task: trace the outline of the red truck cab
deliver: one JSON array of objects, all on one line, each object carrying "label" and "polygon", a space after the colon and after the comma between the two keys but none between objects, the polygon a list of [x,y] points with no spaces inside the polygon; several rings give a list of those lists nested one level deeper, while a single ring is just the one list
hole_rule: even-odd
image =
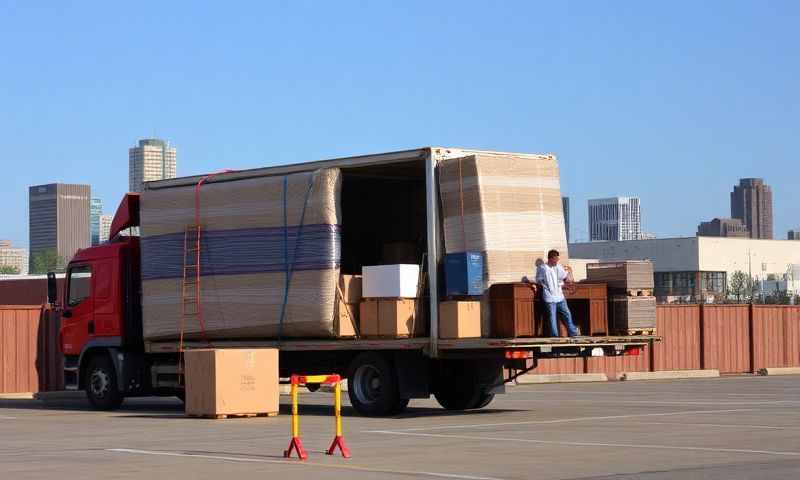
[{"label": "red truck cab", "polygon": [[[141,312],[140,252],[139,237],[123,235],[123,230],[138,225],[138,194],[128,194],[123,200],[112,222],[109,241],[101,245],[79,250],[68,264],[65,283],[64,304],[60,306],[61,322],[59,344],[65,360],[65,386],[69,389],[85,389],[91,403],[100,408],[115,408],[124,398],[145,390],[145,376],[141,374],[143,351]],[[49,291],[55,292],[54,278]]]}]

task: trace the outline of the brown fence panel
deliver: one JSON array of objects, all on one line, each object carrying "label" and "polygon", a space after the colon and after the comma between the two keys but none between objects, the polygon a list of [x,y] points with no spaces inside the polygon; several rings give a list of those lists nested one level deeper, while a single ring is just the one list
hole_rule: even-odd
[{"label": "brown fence panel", "polygon": [[650,358],[651,358],[649,346],[646,346],[638,356],[595,357],[586,357],[586,373],[604,373],[608,376],[609,380],[616,380],[624,372],[650,371],[651,367]]},{"label": "brown fence panel", "polygon": [[41,306],[0,306],[0,393],[10,393],[33,392],[38,391],[38,374],[36,366],[37,354],[37,335],[39,330]]},{"label": "brown fence panel", "polygon": [[662,337],[662,342],[656,342],[653,348],[653,369],[657,371],[670,370],[692,370],[701,368],[701,336],[700,305],[657,305],[657,334]]},{"label": "brown fence panel", "polygon": [[793,307],[783,307],[784,319],[784,331],[785,345],[784,349],[785,359],[785,365],[788,367],[800,367],[800,307],[795,306]]},{"label": "brown fence panel", "polygon": [[582,357],[578,358],[540,359],[536,368],[529,373],[533,374],[579,374],[584,372],[584,359]]},{"label": "brown fence panel", "polygon": [[722,373],[745,373],[751,371],[750,345],[750,322],[748,305],[702,305],[702,357],[704,369],[717,369]]},{"label": "brown fence panel", "polygon": [[785,362],[784,348],[785,344],[784,325],[784,307],[769,305],[754,305],[752,312],[752,352],[753,358],[752,371],[756,372],[763,367],[785,367]]}]

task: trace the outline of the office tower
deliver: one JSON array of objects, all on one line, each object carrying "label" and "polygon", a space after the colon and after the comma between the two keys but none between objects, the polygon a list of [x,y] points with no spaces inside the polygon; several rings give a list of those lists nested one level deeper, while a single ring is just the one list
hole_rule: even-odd
[{"label": "office tower", "polygon": [[787,239],[790,240],[800,240],[800,229],[796,230],[791,230],[788,232]]},{"label": "office tower", "polygon": [[99,231],[100,223],[99,225],[100,216],[102,213],[102,201],[97,198],[92,198],[90,205],[90,225],[91,245],[99,245]]},{"label": "office tower", "polygon": [[176,149],[169,146],[168,142],[158,139],[140,139],[137,146],[129,148],[129,192],[142,192],[144,182],[172,178],[176,178]]},{"label": "office tower", "polygon": [[731,217],[739,219],[744,223],[749,232],[750,238],[773,239],[773,216],[772,193],[771,188],[763,182],[762,178],[742,178],[731,194]]},{"label": "office tower", "polygon": [[607,241],[636,240],[641,238],[641,226],[640,201],[638,197],[611,197],[613,198],[593,199],[588,201],[589,215],[589,229],[591,241]]},{"label": "office tower", "polygon": [[569,197],[562,197],[562,204],[564,217],[566,238],[568,244],[570,240],[570,226]]},{"label": "office tower", "polygon": [[742,222],[740,219],[725,219],[715,218],[712,220],[707,222],[703,222],[698,225],[697,236],[733,237],[746,238],[750,236],[746,226]]},{"label": "office tower", "polygon": [[90,246],[90,185],[82,185],[54,183],[29,187],[29,248],[30,252],[29,265],[32,273],[44,273],[32,271],[38,255],[55,254],[66,264],[78,249]]},{"label": "office tower", "polygon": [[99,238],[100,244],[109,240],[109,236],[111,224],[114,216],[107,214],[102,214],[99,218]]},{"label": "office tower", "polygon": [[14,248],[10,240],[0,240],[0,267],[9,267],[14,270],[19,274],[24,275],[28,273],[28,261],[27,250],[20,248]]}]

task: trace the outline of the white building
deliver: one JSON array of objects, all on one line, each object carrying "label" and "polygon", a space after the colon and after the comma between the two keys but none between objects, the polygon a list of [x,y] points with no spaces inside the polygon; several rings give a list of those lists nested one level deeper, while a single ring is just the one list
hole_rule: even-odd
[{"label": "white building", "polygon": [[613,197],[601,199],[592,199],[588,201],[589,225],[590,241],[614,241],[633,240],[641,238],[641,227],[640,200],[636,197]]},{"label": "white building", "polygon": [[138,146],[129,149],[129,192],[141,192],[143,188],[143,183],[149,181],[176,178],[176,149],[169,146],[168,142],[158,139],[144,139],[138,141]]},{"label": "white building", "polygon": [[[782,281],[795,295],[800,294],[800,244],[794,241],[719,237],[688,237],[610,242],[573,243],[569,245],[570,258],[591,258],[603,261],[648,259],[654,262],[656,296],[676,298],[663,300],[708,300],[712,297],[724,297],[728,282],[734,272],[739,271],[751,276],[769,294],[768,281]],[[793,273],[799,278],[790,278]]]},{"label": "white building", "polygon": [[28,271],[28,253],[26,249],[12,247],[11,241],[7,240],[0,240],[0,267],[10,267],[15,268],[20,275],[27,275]]},{"label": "white building", "polygon": [[99,242],[101,243],[108,242],[109,238],[110,229],[113,218],[113,216],[108,214],[102,214],[99,218]]}]

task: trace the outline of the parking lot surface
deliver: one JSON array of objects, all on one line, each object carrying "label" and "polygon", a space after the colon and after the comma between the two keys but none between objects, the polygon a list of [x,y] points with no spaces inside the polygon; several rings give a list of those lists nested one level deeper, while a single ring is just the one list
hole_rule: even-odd
[{"label": "parking lot surface", "polygon": [[183,417],[182,404],[175,399],[129,399],[118,412],[92,412],[81,399],[44,402],[33,400],[0,400],[0,479],[86,479],[90,478],[211,479],[451,478],[465,479],[798,479],[800,472],[800,377],[740,377],[694,380],[515,386],[482,411],[459,413],[445,412],[432,400],[413,401],[405,414],[394,418],[363,418],[344,408],[345,437],[354,455],[350,460],[323,454],[333,437],[332,395],[325,393],[301,395],[301,436],[311,458],[305,462],[281,458],[290,438],[288,398],[283,397],[282,415],[272,418],[209,420]]}]

